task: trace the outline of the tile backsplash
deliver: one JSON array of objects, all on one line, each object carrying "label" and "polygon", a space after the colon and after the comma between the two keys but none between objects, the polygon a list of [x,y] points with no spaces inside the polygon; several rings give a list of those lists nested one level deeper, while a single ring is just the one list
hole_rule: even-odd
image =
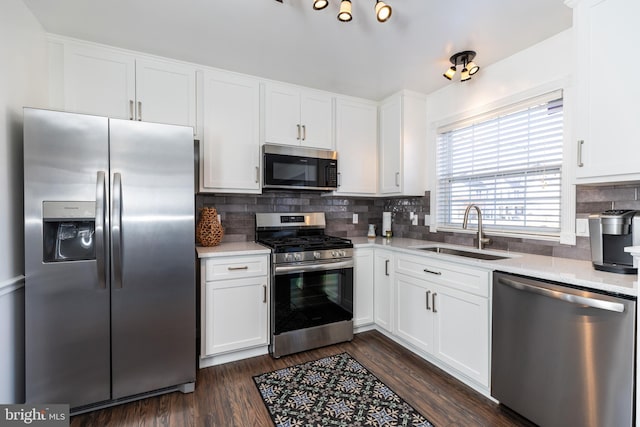
[{"label": "tile backsplash", "polygon": [[[475,235],[469,234],[444,232],[430,233],[424,222],[424,214],[430,214],[430,192],[420,197],[403,197],[383,198],[338,196],[315,192],[264,191],[264,194],[251,195],[229,194],[196,194],[196,211],[199,217],[200,207],[215,207],[220,215],[225,234],[223,241],[250,241],[255,239],[255,212],[325,212],[327,224],[326,229],[328,234],[344,237],[366,236],[369,224],[374,224],[379,236],[382,224],[382,211],[392,211],[392,229],[394,236],[473,246]],[[640,209],[640,202],[638,196],[640,184],[610,186],[577,186],[576,209],[578,218],[609,209]],[[589,238],[578,236],[576,246],[562,245],[558,243],[527,239],[498,237],[492,237],[493,242],[488,248],[587,260],[590,258]],[[410,213],[415,213],[418,217],[418,225],[411,225]],[[358,214],[358,224],[353,224],[353,213]]]}]

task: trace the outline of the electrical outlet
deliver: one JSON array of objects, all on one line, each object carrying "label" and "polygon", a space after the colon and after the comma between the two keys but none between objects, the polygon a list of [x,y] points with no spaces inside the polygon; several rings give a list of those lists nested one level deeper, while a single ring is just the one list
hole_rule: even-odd
[{"label": "electrical outlet", "polygon": [[410,215],[410,220],[412,225],[418,225],[418,215],[413,212],[411,212]]},{"label": "electrical outlet", "polygon": [[429,214],[425,214],[424,217],[424,224],[425,226],[429,226],[430,224],[430,216]]},{"label": "electrical outlet", "polygon": [[576,235],[578,236],[585,237],[589,237],[588,220],[587,218],[577,218],[576,221]]},{"label": "electrical outlet", "polygon": [[353,218],[352,220],[353,224],[358,224],[358,214],[356,213],[353,214]]}]

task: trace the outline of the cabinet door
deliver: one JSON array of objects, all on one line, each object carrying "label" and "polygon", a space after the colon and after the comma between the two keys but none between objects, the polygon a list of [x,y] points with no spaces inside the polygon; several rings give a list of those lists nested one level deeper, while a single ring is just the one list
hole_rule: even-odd
[{"label": "cabinet door", "polygon": [[373,323],[374,285],[374,268],[373,249],[357,249],[354,253],[354,309],[353,320],[356,327]]},{"label": "cabinet door", "polygon": [[293,145],[300,146],[302,135],[302,130],[300,120],[300,93],[299,89],[295,87],[268,83],[265,86],[265,142],[270,143]]},{"label": "cabinet door", "polygon": [[336,104],[336,148],[339,154],[338,166],[339,170],[339,185],[337,193],[361,194],[375,194],[377,189],[377,108],[374,104],[342,99],[337,99]]},{"label": "cabinet door", "polygon": [[402,119],[402,105],[400,96],[395,96],[380,106],[379,128],[380,152],[380,164],[379,168],[380,194],[393,194],[402,192],[401,183],[401,175],[402,171],[401,167]]},{"label": "cabinet door", "polygon": [[303,91],[301,97],[301,116],[300,123],[302,126],[301,133],[302,131],[301,146],[332,150],[334,146],[332,136],[333,134],[333,129],[332,125],[333,121],[333,99],[331,95],[325,93],[312,91]]},{"label": "cabinet door", "polygon": [[206,323],[205,343],[204,347],[207,355],[213,355],[268,344],[268,277],[258,277],[225,281],[206,282],[206,300],[205,309]]},{"label": "cabinet door", "polygon": [[190,67],[168,62],[136,59],[136,118],[140,120],[154,122],[189,126],[196,130],[196,106],[195,69]]},{"label": "cabinet door", "polygon": [[381,251],[376,249],[374,265],[375,270],[374,277],[374,318],[376,325],[391,333],[394,329],[392,324],[394,303],[393,294],[393,257],[392,253],[385,251]]},{"label": "cabinet door", "polygon": [[[580,112],[576,125],[575,136],[580,147],[576,176],[590,182],[601,182],[640,178],[637,158],[640,154],[640,149],[634,140],[640,132],[640,85],[633,81],[633,74],[640,66],[640,58],[636,53],[638,39],[637,19],[640,14],[640,2],[627,0],[585,0],[578,5],[574,16],[577,48],[578,67],[576,73],[578,87],[576,104]],[[616,65],[621,65],[620,76],[613,77]]]},{"label": "cabinet door", "polygon": [[394,280],[396,297],[395,324],[396,335],[422,350],[432,353],[434,328],[433,329],[434,316],[431,310],[431,300],[434,287],[429,288],[429,282],[400,274],[396,274]]},{"label": "cabinet door", "polygon": [[208,71],[204,74],[203,119],[203,135],[201,163],[201,191],[235,192],[256,193],[260,192],[259,174],[260,168],[259,119],[259,83],[255,79],[229,73]]},{"label": "cabinet door", "polygon": [[133,119],[134,114],[135,90],[135,61],[133,56],[102,49],[69,43],[64,45],[64,107],[66,111],[98,115],[114,118]]},{"label": "cabinet door", "polygon": [[489,316],[488,299],[463,292],[443,286],[437,286],[432,297],[432,308],[434,316],[435,338],[433,349],[434,355],[443,362],[488,388],[489,384]]}]

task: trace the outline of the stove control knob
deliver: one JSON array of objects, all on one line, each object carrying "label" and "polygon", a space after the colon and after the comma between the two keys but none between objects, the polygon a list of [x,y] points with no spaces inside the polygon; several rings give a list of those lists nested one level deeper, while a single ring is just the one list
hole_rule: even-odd
[{"label": "stove control knob", "polygon": [[335,258],[335,257],[339,256],[338,255],[337,251],[331,251],[331,256]]},{"label": "stove control knob", "polygon": [[346,256],[346,252],[344,250],[340,250],[342,251],[339,251],[339,255],[342,257],[345,257]]},{"label": "stove control knob", "polygon": [[301,261],[302,259],[302,254],[300,253],[295,253],[294,256],[295,261]]},{"label": "stove control knob", "polygon": [[314,251],[313,253],[314,259],[318,259],[321,258],[321,253],[318,251]]},{"label": "stove control knob", "polygon": [[284,261],[287,262],[291,262],[292,260],[292,254],[288,253],[284,255]]}]

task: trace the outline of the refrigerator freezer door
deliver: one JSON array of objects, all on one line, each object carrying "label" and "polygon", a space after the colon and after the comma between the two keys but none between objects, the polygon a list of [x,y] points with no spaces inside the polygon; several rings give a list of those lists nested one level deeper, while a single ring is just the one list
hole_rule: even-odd
[{"label": "refrigerator freezer door", "polygon": [[195,381],[195,286],[193,160],[193,137],[191,128],[132,121],[110,119],[110,130],[112,205],[111,209],[112,275],[112,383],[114,399]]},{"label": "refrigerator freezer door", "polygon": [[[69,240],[85,240],[86,244],[96,245],[102,243],[106,213],[105,206],[108,172],[108,119],[99,117],[25,108],[24,113],[24,164],[25,266],[25,335],[26,403],[69,403],[72,408],[110,399],[109,308],[108,271],[101,267],[108,261],[103,246],[82,255],[80,260],[67,261],[65,256],[52,257],[59,262],[48,262],[44,248],[61,238],[59,229],[66,227]],[[60,207],[60,214],[44,214],[45,203]],[[92,220],[86,213],[78,215],[79,207],[97,217]],[[47,241],[44,231],[48,226],[52,230]],[[72,250],[63,247],[65,253]],[[97,263],[96,257],[103,257]]]}]

